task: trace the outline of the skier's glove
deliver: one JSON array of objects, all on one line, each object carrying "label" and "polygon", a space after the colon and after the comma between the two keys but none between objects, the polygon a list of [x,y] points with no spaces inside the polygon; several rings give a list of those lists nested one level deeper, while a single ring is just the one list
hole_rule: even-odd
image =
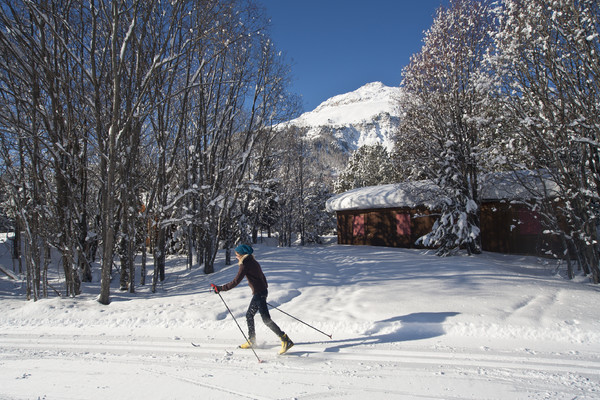
[{"label": "skier's glove", "polygon": [[211,285],[211,290],[218,294],[221,290],[220,287],[215,285],[216,284],[211,284],[210,287]]}]

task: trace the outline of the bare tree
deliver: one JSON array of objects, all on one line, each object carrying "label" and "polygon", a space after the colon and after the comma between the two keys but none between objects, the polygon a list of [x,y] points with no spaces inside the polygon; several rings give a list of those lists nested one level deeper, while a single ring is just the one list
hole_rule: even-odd
[{"label": "bare tree", "polygon": [[24,232],[29,296],[35,299],[47,292],[44,272],[49,263],[48,248],[60,251],[68,295],[78,294],[81,280],[90,282],[96,246],[102,251],[100,302],[108,305],[116,249],[120,260],[120,289],[134,291],[134,256],[145,236],[152,237],[155,263],[154,283],[163,278],[168,232],[184,226],[188,252],[201,254],[207,274],[212,271],[221,240],[231,244],[237,235],[234,222],[247,199],[247,181],[255,172],[254,167],[269,157],[269,145],[256,157],[253,152],[258,143],[267,143],[273,132],[268,126],[281,107],[287,70],[263,29],[269,25],[261,10],[253,0],[195,0],[176,2],[129,0],[109,0],[67,3],[52,1],[0,1],[0,46],[0,133],[0,151],[19,232]]},{"label": "bare tree", "polygon": [[[173,64],[181,55],[172,51],[171,44],[179,35],[180,21],[185,2],[167,3],[155,1],[134,1],[128,2],[112,1],[110,10],[105,6],[101,12],[110,16],[111,27],[109,39],[110,47],[109,51],[111,68],[112,106],[106,153],[108,163],[103,195],[103,211],[105,222],[101,293],[99,301],[105,304],[109,302],[110,273],[113,260],[114,243],[116,235],[116,216],[117,178],[122,186],[120,204],[123,213],[121,220],[123,257],[122,274],[122,284],[132,279],[135,232],[135,224],[129,219],[139,212],[140,206],[132,189],[132,169],[122,164],[118,174],[118,159],[135,160],[140,142],[140,133],[145,120],[155,109],[155,103],[149,97],[151,84],[157,75],[168,73]],[[132,282],[128,284],[132,291]]]},{"label": "bare tree", "polygon": [[233,239],[235,220],[240,218],[240,212],[247,197],[244,191],[249,186],[245,183],[252,173],[252,164],[256,158],[255,151],[263,136],[271,134],[268,126],[281,101],[277,94],[281,94],[282,81],[286,79],[277,60],[278,56],[264,31],[268,23],[253,2],[249,1],[223,2],[212,8],[214,15],[202,24],[205,34],[202,40],[194,40],[193,52],[203,56],[199,61],[191,60],[194,66],[191,83],[195,90],[190,91],[186,108],[189,125],[187,129],[185,184],[180,186],[186,190],[167,204],[170,212],[185,198],[186,212],[172,222],[184,217],[189,225],[188,234],[195,236],[188,241],[194,244],[203,263],[205,273],[213,273],[215,257],[222,241],[231,247]]},{"label": "bare tree", "polygon": [[82,171],[85,165],[86,123],[83,110],[79,106],[82,102],[82,73],[76,51],[77,41],[69,41],[70,33],[83,25],[82,6],[59,7],[55,2],[19,2],[13,5],[2,4],[1,18],[3,23],[18,29],[1,31],[2,44],[6,62],[2,65],[7,91],[7,112],[3,121],[4,126],[14,126],[7,131],[17,136],[20,149],[20,156],[18,162],[23,190],[17,190],[15,199],[20,196],[19,191],[26,194],[25,201],[31,204],[31,210],[25,203],[19,213],[19,226],[24,227],[29,239],[28,252],[29,264],[33,271],[35,292],[46,273],[40,274],[40,248],[56,248],[61,252],[67,294],[74,295],[79,293],[80,280],[75,259],[81,248],[79,242],[82,217],[81,194],[86,191]]},{"label": "bare tree", "polygon": [[[600,281],[597,228],[600,193],[600,133],[599,129],[600,79],[600,6],[597,1],[533,0],[528,2],[505,0],[496,10],[499,25],[495,37],[495,51],[488,57],[490,73],[481,86],[495,95],[492,99],[502,106],[502,114],[498,116],[499,137],[503,137],[505,161],[512,169],[530,169],[550,178],[559,186],[558,196],[562,201],[558,207],[550,207],[559,213],[548,213],[550,227],[564,240],[569,259],[576,259],[595,284]],[[558,224],[558,214],[566,218],[566,230]],[[537,197],[533,190],[532,197]]]}]

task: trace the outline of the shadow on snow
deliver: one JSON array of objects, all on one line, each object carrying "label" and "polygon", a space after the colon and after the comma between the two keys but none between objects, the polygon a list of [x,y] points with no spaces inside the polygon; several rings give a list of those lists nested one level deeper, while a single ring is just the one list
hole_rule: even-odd
[{"label": "shadow on snow", "polygon": [[[365,332],[365,336],[355,338],[316,342],[312,342],[296,343],[299,345],[321,344],[322,343],[329,345],[324,351],[327,352],[338,352],[343,349],[365,345],[384,344],[419,340],[432,338],[441,336],[445,334],[443,323],[449,318],[461,314],[457,312],[422,312],[408,314],[403,316],[399,316],[375,322],[371,328]],[[314,353],[316,351],[304,351],[300,348],[295,348],[288,353],[298,355],[310,353]]]}]

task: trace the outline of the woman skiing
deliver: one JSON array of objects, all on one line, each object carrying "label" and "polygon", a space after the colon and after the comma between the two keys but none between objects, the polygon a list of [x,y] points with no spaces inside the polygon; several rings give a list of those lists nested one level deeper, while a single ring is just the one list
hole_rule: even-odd
[{"label": "woman skiing", "polygon": [[263,322],[281,339],[282,347],[278,354],[283,354],[293,346],[294,344],[286,334],[271,319],[267,305],[268,286],[266,278],[259,264],[253,256],[253,249],[250,245],[241,244],[235,248],[236,257],[238,261],[239,267],[238,273],[232,281],[222,286],[211,284],[212,290],[216,293],[223,291],[227,291],[236,287],[246,276],[253,295],[246,314],[246,318],[248,327],[248,341],[240,346],[240,348],[246,349],[256,346],[256,338],[254,320],[255,313],[260,312]]}]

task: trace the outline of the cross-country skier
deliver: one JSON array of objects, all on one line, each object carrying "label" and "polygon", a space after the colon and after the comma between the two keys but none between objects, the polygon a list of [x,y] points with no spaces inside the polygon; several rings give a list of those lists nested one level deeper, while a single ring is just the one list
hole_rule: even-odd
[{"label": "cross-country skier", "polygon": [[235,248],[236,257],[238,261],[239,267],[238,273],[232,281],[222,286],[211,284],[212,290],[216,293],[223,291],[227,291],[236,287],[246,276],[253,295],[246,314],[246,318],[248,327],[248,341],[238,347],[245,349],[251,348],[256,345],[256,338],[254,320],[255,313],[260,312],[263,321],[281,340],[282,345],[279,354],[283,354],[292,347],[294,343],[290,339],[277,325],[271,318],[269,312],[267,305],[268,286],[266,278],[259,264],[253,256],[253,248],[245,244],[241,244]]}]

